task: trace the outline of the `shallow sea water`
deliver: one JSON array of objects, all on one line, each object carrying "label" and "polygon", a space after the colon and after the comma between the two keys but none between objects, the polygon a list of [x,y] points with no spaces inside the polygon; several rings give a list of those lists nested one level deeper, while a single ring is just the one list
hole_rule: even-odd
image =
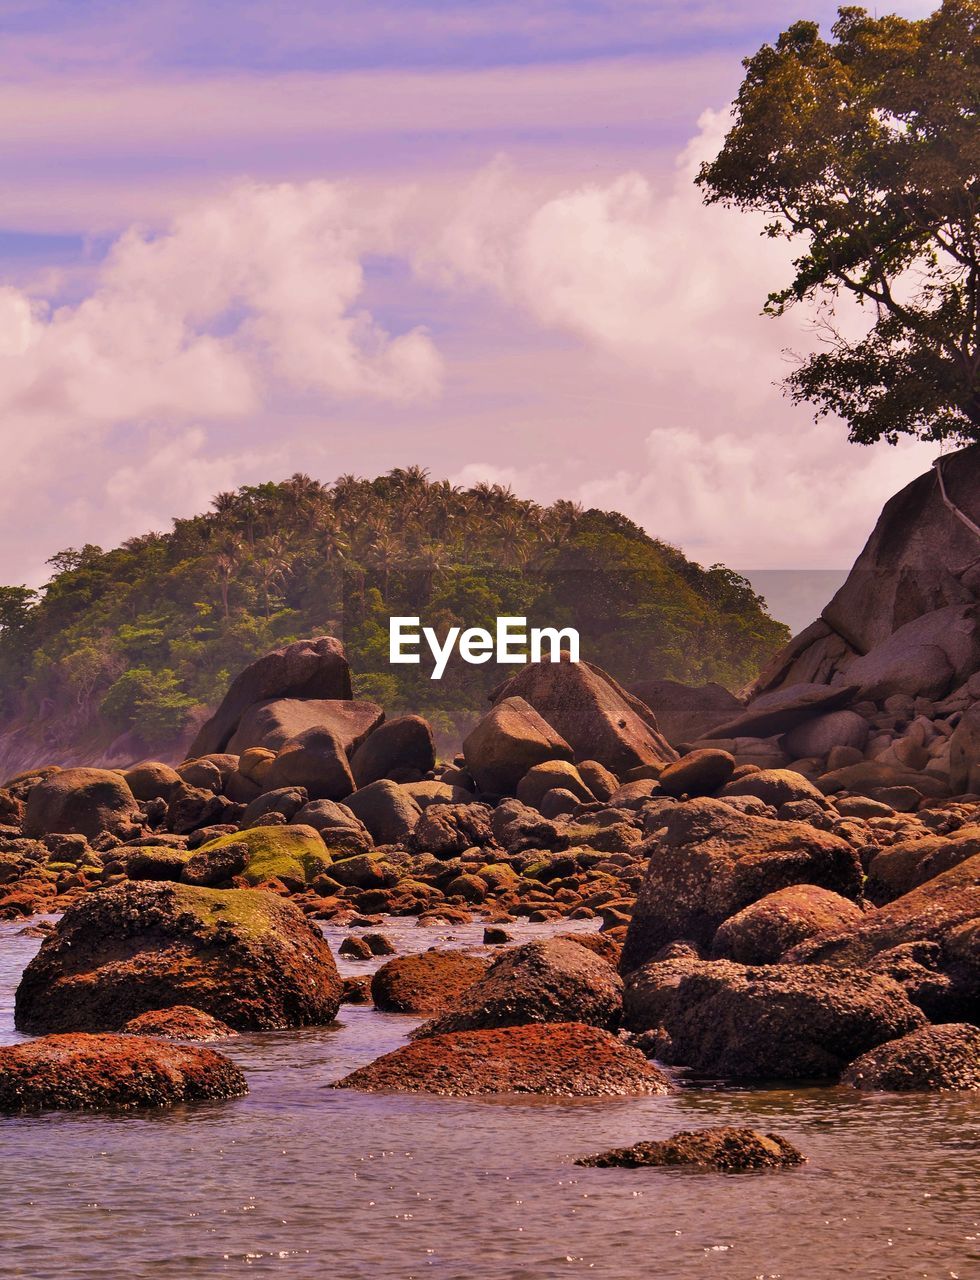
[{"label": "shallow sea water", "polygon": [[[523,1098],[462,1100],[330,1090],[330,1082],[402,1043],[417,1019],[346,1005],[333,1028],[249,1036],[216,1045],[241,1064],[251,1091],[241,1100],[135,1115],[57,1115],[0,1119],[0,1277],[160,1280],[252,1275],[319,1278],[529,1280],[580,1276],[707,1280],[973,1280],[980,1275],[980,1096],[864,1096],[838,1088],[759,1092],[688,1089],[673,1097],[574,1102]],[[809,1156],[802,1169],[772,1174],[719,1175],[684,1171],[579,1169],[576,1155],[724,1122],[780,1131]],[[21,925],[0,925],[0,1042],[15,1042],[11,1009],[19,974],[40,943],[18,935]],[[479,942],[483,926],[425,928],[400,919],[384,926],[401,951]],[[521,939],[555,930],[522,924],[515,929]],[[340,961],[344,972],[365,973],[374,966]],[[344,931],[326,929],[335,953]]]}]

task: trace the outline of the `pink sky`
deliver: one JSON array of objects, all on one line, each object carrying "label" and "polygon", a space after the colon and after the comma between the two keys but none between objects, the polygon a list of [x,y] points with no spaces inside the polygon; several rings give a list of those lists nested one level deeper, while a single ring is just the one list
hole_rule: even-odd
[{"label": "pink sky", "polygon": [[829,5],[527,4],[286,5],[270,27],[268,5],[171,6],[165,23],[158,5],[13,4],[0,81],[0,152],[6,179],[0,230],[0,401],[6,481],[0,490],[0,580],[38,582],[53,551],[90,540],[106,545],[203,508],[217,490],[306,470],[322,479],[416,463],[461,482],[496,478],[541,501],[562,496],[625,512],[697,559],[746,569],[846,567],[860,548],[885,497],[930,464],[933,449],[848,446],[843,426],[787,404],[775,384],[786,370],[785,350],[813,342],[803,314],[778,323],[758,317],[767,289],[786,279],[787,251],[761,239],[752,219],[702,207],[691,174],[719,143],[742,57],[799,15],[828,16]]}]

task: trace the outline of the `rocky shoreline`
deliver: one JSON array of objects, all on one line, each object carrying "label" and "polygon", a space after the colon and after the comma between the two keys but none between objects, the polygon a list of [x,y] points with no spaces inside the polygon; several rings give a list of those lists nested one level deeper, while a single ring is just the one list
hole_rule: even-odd
[{"label": "rocky shoreline", "polygon": [[[219,1039],[244,1031],[330,1024],[344,1000],[428,1016],[408,1045],[336,1082],[340,1087],[449,1093],[536,1092],[575,1096],[657,1093],[676,1089],[687,1072],[733,1081],[840,1081],[858,1088],[980,1088],[980,795],[959,794],[933,769],[896,778],[874,760],[840,766],[838,743],[821,760],[768,767],[720,747],[672,745],[651,708],[589,663],[531,664],[506,683],[453,762],[437,763],[429,726],[416,716],[386,722],[380,707],[354,700],[341,645],[325,636],[269,655],[239,676],[197,744],[209,748],[179,766],[144,761],[125,771],[48,768],[10,780],[0,791],[0,918],[61,917],[32,927],[46,935],[16,994],[16,1026],[41,1038],[37,1052],[0,1063],[0,1082],[22,1078],[26,1061],[63,1061],[73,1036],[86,1042],[78,1106],[96,1106],[90,1036],[106,1037],[105,1063],[119,1063],[120,1046]],[[467,953],[435,951],[387,959],[371,980],[341,980],[317,922],[351,927],[341,951],[350,959],[392,956],[383,925],[390,916],[416,917],[420,925],[485,921],[484,947]],[[843,714],[838,688],[779,693],[781,724],[821,726]],[[595,920],[598,931],[512,946],[507,925]],[[20,1107],[55,1095],[18,1087],[11,1095]],[[772,694],[740,715],[775,714]]]}]

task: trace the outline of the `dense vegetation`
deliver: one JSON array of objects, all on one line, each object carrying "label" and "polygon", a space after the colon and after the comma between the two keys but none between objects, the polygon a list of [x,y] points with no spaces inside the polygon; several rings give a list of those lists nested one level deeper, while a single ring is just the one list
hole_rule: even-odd
[{"label": "dense vegetation", "polygon": [[0,588],[0,709],[5,719],[59,720],[61,737],[80,734],[98,720],[120,733],[135,727],[149,745],[173,741],[197,706],[216,703],[232,675],[257,655],[297,637],[326,633],[343,637],[355,674],[357,695],[383,702],[391,715],[412,710],[430,716],[443,738],[454,737],[485,707],[487,691],[501,679],[500,667],[453,663],[440,683],[429,679],[430,668],[388,665],[388,616],[415,615],[441,632],[452,624],[491,626],[498,615],[527,616],[531,625],[575,625],[582,634],[582,657],[603,665],[624,683],[657,676],[740,685],[787,636],[743,578],[720,566],[705,570],[619,514],[584,510],[566,501],[542,508],[498,486],[454,487],[412,467],[370,481],[346,475],[328,487],[304,475],[218,495],[209,514],[174,521],[172,533],[146,533],[109,552],[90,545],[52,557],[53,577],[39,594],[17,587]]}]

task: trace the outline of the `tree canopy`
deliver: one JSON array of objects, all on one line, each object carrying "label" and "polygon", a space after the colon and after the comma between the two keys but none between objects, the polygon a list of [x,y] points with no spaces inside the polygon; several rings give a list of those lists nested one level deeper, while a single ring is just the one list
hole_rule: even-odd
[{"label": "tree canopy", "polygon": [[719,565],[705,570],[617,513],[586,510],[564,500],[544,508],[494,484],[461,489],[410,466],[371,480],[343,476],[330,486],[304,475],[218,495],[209,513],[175,521],[171,532],[137,537],[114,549],[69,549],[51,558],[54,574],[37,598],[20,588],[0,589],[0,712],[7,721],[54,727],[65,742],[106,726],[115,734],[136,729],[150,747],[171,742],[198,708],[216,703],[237,671],[267,650],[303,636],[328,633],[343,639],[352,665],[357,695],[380,701],[391,716],[411,711],[429,716],[447,746],[486,709],[488,690],[501,680],[499,668],[452,663],[442,681],[431,681],[427,667],[392,667],[388,660],[388,616],[416,615],[442,635],[453,625],[493,627],[496,616],[526,616],[529,626],[578,626],[584,658],[600,663],[625,683],[656,676],[744,684],[787,637],[746,580]]},{"label": "tree canopy", "polygon": [[[746,74],[734,107],[734,123],[717,158],[703,166],[697,179],[707,201],[771,214],[766,233],[801,244],[793,281],[767,298],[766,310],[776,317],[801,300],[822,300],[822,348],[800,362],[786,381],[789,394],[845,419],[853,442],[896,441],[903,434],[930,440],[980,441],[980,0],[946,0],[932,16],[916,21],[893,16],[873,17],[860,7],[841,7],[830,41],[823,40],[815,22],[799,21],[744,63]],[[857,299],[869,314],[871,326],[857,338],[843,331],[833,303],[843,292]]]}]

